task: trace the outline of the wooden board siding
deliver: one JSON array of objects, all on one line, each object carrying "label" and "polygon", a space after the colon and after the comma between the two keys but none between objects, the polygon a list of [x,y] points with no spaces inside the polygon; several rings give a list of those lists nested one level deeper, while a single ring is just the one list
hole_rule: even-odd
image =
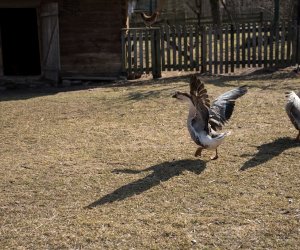
[{"label": "wooden board siding", "polygon": [[122,0],[121,4],[119,0],[76,0],[73,2],[79,6],[73,6],[72,10],[78,10],[70,12],[64,10],[63,1],[60,1],[60,40],[61,62],[61,71],[62,75],[88,75],[111,76],[116,76],[120,74],[122,69],[121,60],[121,28],[126,26],[126,13],[127,15],[126,1]]}]

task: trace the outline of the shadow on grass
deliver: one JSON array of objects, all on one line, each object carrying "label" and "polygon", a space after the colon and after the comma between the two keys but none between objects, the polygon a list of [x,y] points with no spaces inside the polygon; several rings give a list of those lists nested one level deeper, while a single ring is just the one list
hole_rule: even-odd
[{"label": "shadow on grass", "polygon": [[[293,139],[286,137],[282,138],[279,138],[272,142],[268,143],[262,145],[257,147],[258,151],[251,159],[244,163],[244,165],[239,169],[242,171],[246,170],[250,168],[256,167],[266,162],[279,155],[286,150],[290,148],[299,147],[300,143],[297,142]],[[247,155],[242,155],[242,157],[245,157],[249,155]]]},{"label": "shadow on grass", "polygon": [[116,201],[120,201],[130,197],[134,195],[137,195],[142,193],[161,183],[181,174],[185,171],[190,171],[196,174],[200,174],[205,169],[206,165],[205,161],[199,160],[178,160],[180,161],[166,162],[152,166],[143,170],[121,169],[116,169],[111,172],[116,173],[137,174],[143,172],[153,171],[152,173],[143,178],[123,186],[117,189],[113,192],[88,205],[84,208],[93,208],[107,203],[111,203]]}]

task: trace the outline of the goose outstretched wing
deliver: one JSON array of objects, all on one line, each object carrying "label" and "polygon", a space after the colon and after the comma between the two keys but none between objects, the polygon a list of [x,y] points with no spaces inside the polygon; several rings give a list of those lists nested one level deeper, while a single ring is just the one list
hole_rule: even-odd
[{"label": "goose outstretched wing", "polygon": [[247,93],[248,89],[247,90],[247,86],[244,85],[226,92],[213,101],[212,106],[211,104],[209,122],[213,130],[220,130],[225,123],[229,120],[232,115],[234,108],[236,99],[237,99]]}]

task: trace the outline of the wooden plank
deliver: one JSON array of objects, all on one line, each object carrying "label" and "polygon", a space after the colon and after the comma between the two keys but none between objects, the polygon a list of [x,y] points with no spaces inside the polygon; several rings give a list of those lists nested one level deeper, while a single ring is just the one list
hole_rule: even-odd
[{"label": "wooden plank", "polygon": [[258,67],[261,67],[262,65],[262,40],[263,42],[262,35],[262,25],[260,22],[258,25],[258,39],[257,37],[258,43]]},{"label": "wooden plank", "polygon": [[200,33],[199,35],[199,27],[197,24],[195,32],[195,50],[196,48],[195,54],[196,52],[195,57],[195,67],[196,71],[199,71],[200,70],[199,65],[200,64],[199,61],[199,47],[200,49],[199,37]]},{"label": "wooden plank", "polygon": [[219,42],[220,40],[220,46],[219,44],[220,48],[220,57],[219,55],[220,59],[220,74],[223,74],[223,59],[224,61],[223,55],[224,51],[223,50],[223,28],[220,28],[220,38]]},{"label": "wooden plank", "polygon": [[212,26],[209,26],[208,35],[208,46],[209,48],[208,47],[209,61],[209,73],[212,74]]},{"label": "wooden plank", "polygon": [[57,82],[59,81],[61,68],[60,57],[60,37],[58,11],[58,2],[41,2],[40,12],[41,20],[40,19],[41,27],[41,65],[43,77],[50,80]]},{"label": "wooden plank", "polygon": [[191,72],[194,68],[195,67],[194,62],[194,58],[193,54],[194,46],[193,31],[193,27],[191,26],[189,26],[189,54],[190,68]]},{"label": "wooden plank", "polygon": [[230,45],[230,58],[231,72],[234,72],[234,54],[235,48],[234,37],[235,33],[234,29],[234,25],[231,25],[230,40],[231,40]]},{"label": "wooden plank", "polygon": [[275,66],[278,67],[279,65],[279,42],[280,44],[279,37],[279,24],[277,24],[275,30]]},{"label": "wooden plank", "polygon": [[150,54],[149,45],[149,36],[150,30],[145,30],[145,58],[146,70],[145,70],[148,75],[150,71],[150,56],[149,52]]},{"label": "wooden plank", "polygon": [[253,23],[252,32],[252,51],[253,49],[252,58],[252,66],[255,67],[256,67],[256,48],[257,44],[256,39],[257,39],[256,32],[256,23]]},{"label": "wooden plank", "polygon": [[243,22],[242,27],[242,68],[245,68],[246,60],[246,45],[245,47],[246,39],[245,29],[245,25]]},{"label": "wooden plank", "polygon": [[181,29],[182,27],[178,25],[176,27],[178,38],[178,67],[180,71],[181,71],[183,67],[182,66],[182,33]]},{"label": "wooden plank", "polygon": [[173,70],[176,70],[177,68],[177,56],[176,41],[176,31],[175,26],[173,26],[171,27],[172,39],[172,58],[173,56],[172,66]]},{"label": "wooden plank", "polygon": [[239,68],[240,68],[240,26],[241,25],[237,24],[236,37],[236,60],[237,62],[236,67]]},{"label": "wooden plank", "polygon": [[166,26],[166,33],[167,49],[167,70],[170,71],[171,69],[171,58],[170,53],[171,49],[170,44],[170,26]]},{"label": "wooden plank", "polygon": [[286,64],[285,55],[285,39],[286,33],[285,26],[285,22],[282,22],[281,37],[281,50],[280,65],[282,66]]},{"label": "wooden plank", "polygon": [[162,70],[164,71],[166,69],[165,62],[165,26],[162,26],[161,29],[161,43],[162,59]]},{"label": "wooden plank", "polygon": [[183,30],[184,46],[184,50],[183,48],[184,54],[184,70],[187,71],[188,69],[188,59],[187,50],[188,52],[187,47],[188,47],[187,38],[187,34],[186,25],[183,26]]},{"label": "wooden plank", "polygon": [[228,68],[229,64],[228,66],[229,57],[228,59],[229,55],[229,50],[228,37],[229,39],[228,34],[228,25],[226,25],[225,28],[225,73],[228,73],[229,67]]},{"label": "wooden plank", "polygon": [[214,51],[214,63],[213,61],[214,67],[214,74],[218,74],[218,27],[216,26],[214,26],[213,34],[214,36],[213,35]]},{"label": "wooden plank", "polygon": [[139,72],[142,73],[143,73],[144,64],[143,61],[144,57],[143,56],[143,48],[144,50],[143,41],[143,32],[141,29],[139,32]]},{"label": "wooden plank", "polygon": [[251,52],[250,47],[251,39],[251,35],[250,28],[251,30],[251,25],[252,24],[248,23],[247,28],[247,35],[248,33],[247,40],[247,66],[250,67],[251,63]]}]

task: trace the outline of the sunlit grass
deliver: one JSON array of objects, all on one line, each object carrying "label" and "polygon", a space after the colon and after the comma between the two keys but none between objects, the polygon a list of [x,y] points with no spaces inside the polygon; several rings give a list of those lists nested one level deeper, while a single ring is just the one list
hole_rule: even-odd
[{"label": "sunlit grass", "polygon": [[287,71],[279,71],[272,74],[238,76],[204,77],[210,96],[214,97],[234,87],[245,84],[249,85],[249,92],[238,101],[232,118],[225,130],[233,133],[219,148],[220,159],[213,161],[208,160],[212,152],[204,151],[202,159],[195,159],[193,155],[197,147],[190,139],[185,124],[187,108],[170,97],[175,90],[188,91],[188,77],[173,73],[176,77],[157,80],[146,79],[126,85],[118,84],[76,91],[58,92],[39,91],[33,92],[7,92],[1,94],[0,111],[0,152],[1,156],[0,199],[1,234],[0,243],[3,249],[191,249],[235,249],[239,248],[278,249],[295,249],[299,244],[299,216],[300,198],[299,145],[292,140],[297,133],[284,112],[286,90],[300,89],[298,77]]}]

